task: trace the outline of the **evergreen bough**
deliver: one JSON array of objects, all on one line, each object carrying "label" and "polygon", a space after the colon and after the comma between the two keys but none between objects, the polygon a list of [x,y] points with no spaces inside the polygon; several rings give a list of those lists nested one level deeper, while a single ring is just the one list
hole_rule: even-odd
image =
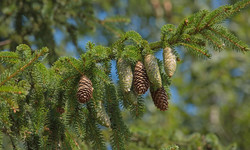
[{"label": "evergreen bough", "polygon": [[[177,52],[173,49],[178,46],[183,46],[192,54],[199,57],[206,58],[210,58],[211,54],[207,49],[207,45],[214,50],[221,50],[229,48],[243,52],[249,51],[248,45],[241,41],[220,24],[224,20],[231,17],[250,4],[250,0],[245,0],[232,5],[223,6],[211,12],[203,10],[183,20],[179,26],[169,25],[164,25],[161,30],[161,40],[156,42],[150,43],[142,38],[136,31],[129,31],[121,35],[120,39],[115,42],[111,47],[97,46],[92,43],[88,43],[87,47],[88,51],[81,55],[80,59],[76,59],[72,57],[60,57],[50,68],[41,63],[49,51],[46,47],[36,51],[32,51],[27,45],[22,44],[17,47],[15,52],[4,51],[0,53],[0,63],[4,67],[5,71],[1,73],[0,80],[0,140],[2,143],[2,135],[8,136],[11,142],[13,149],[66,149],[79,148],[79,141],[76,139],[80,139],[95,149],[106,149],[105,141],[101,131],[101,126],[111,127],[111,131],[110,142],[113,149],[124,149],[125,142],[129,140],[130,134],[129,130],[123,120],[121,112],[121,105],[130,110],[133,117],[141,117],[144,111],[144,101],[142,96],[138,96],[133,90],[126,90],[125,95],[120,85],[116,85],[111,78],[111,60],[115,60],[122,59],[134,68],[136,62],[143,61],[145,56],[150,55],[159,50],[168,47],[172,49],[174,54],[179,58]],[[79,81],[82,75],[87,75],[93,84],[93,95],[90,101],[84,104],[78,103],[76,95]],[[164,70],[163,61],[157,60],[162,80],[162,88],[169,94],[170,79]]]}]

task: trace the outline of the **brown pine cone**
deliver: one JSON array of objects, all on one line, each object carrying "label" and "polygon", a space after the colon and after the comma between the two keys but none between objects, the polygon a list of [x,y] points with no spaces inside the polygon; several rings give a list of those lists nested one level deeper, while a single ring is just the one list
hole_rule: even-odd
[{"label": "brown pine cone", "polygon": [[142,62],[140,61],[138,61],[135,66],[134,74],[133,79],[134,89],[136,93],[140,95],[145,93],[148,90],[149,86],[149,80],[147,75],[146,70]]},{"label": "brown pine cone", "polygon": [[90,100],[90,99],[92,96],[93,90],[92,83],[86,76],[82,76],[79,82],[77,94],[77,98],[80,103],[85,103]]},{"label": "brown pine cone", "polygon": [[151,88],[150,90],[152,99],[153,99],[155,106],[161,110],[162,111],[164,111],[168,109],[168,97],[164,88],[162,87],[160,88],[159,88],[155,91],[154,92]]}]

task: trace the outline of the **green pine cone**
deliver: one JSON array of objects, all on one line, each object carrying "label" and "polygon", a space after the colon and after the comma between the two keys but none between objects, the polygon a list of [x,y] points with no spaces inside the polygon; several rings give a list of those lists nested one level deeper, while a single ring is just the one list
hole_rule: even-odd
[{"label": "green pine cone", "polygon": [[161,87],[162,87],[162,81],[159,68],[158,63],[156,57],[152,54],[147,54],[149,55],[145,56],[144,61],[145,66],[148,77],[150,82],[153,86],[153,87],[157,89]]},{"label": "green pine cone", "polygon": [[176,68],[176,57],[173,53],[171,48],[170,47],[166,47],[163,51],[164,64],[164,68],[166,73],[169,77],[172,77],[174,75]]},{"label": "green pine cone", "polygon": [[129,92],[131,89],[133,79],[133,75],[131,67],[129,63],[125,60],[121,58],[119,58],[117,62],[117,69],[118,73],[121,86],[122,90],[125,92]]},{"label": "green pine cone", "polygon": [[99,124],[108,128],[109,128],[111,124],[110,119],[106,111],[105,110],[104,105],[103,107],[102,101],[98,101],[96,105],[97,119],[97,120]]}]

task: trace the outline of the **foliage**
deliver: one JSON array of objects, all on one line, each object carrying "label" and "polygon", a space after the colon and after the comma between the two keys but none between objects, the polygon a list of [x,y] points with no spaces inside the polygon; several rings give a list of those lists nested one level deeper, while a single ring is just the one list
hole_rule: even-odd
[{"label": "foliage", "polygon": [[[105,20],[101,20],[96,17],[94,13],[94,9],[99,6],[95,6],[92,1],[86,0],[69,1],[65,0],[56,1],[42,0],[31,1],[19,0],[2,0],[0,7],[0,36],[6,43],[10,43],[8,47],[10,50],[14,51],[16,46],[20,43],[24,43],[30,45],[35,45],[38,47],[46,46],[50,49],[49,62],[51,64],[56,61],[62,52],[65,51],[66,41],[71,41],[76,48],[78,53],[80,54],[84,53],[77,43],[78,37],[78,33],[83,34],[91,34],[95,29],[97,25],[102,26],[109,29],[113,30],[117,27],[113,23],[125,22],[129,22],[129,19],[122,17],[112,17]],[[53,32],[54,33],[58,31],[67,33],[58,46],[57,40],[55,41]],[[11,26],[13,28],[8,28]],[[101,3],[99,4],[106,5]]]},{"label": "foliage", "polygon": [[[50,66],[47,66],[42,63],[48,51],[47,47],[33,52],[26,44],[19,45],[13,52],[4,51],[0,53],[0,63],[4,70],[1,74],[0,79],[0,107],[1,114],[0,119],[1,129],[0,136],[5,135],[11,143],[13,149],[68,149],[81,148],[106,149],[106,145],[102,129],[104,127],[101,120],[104,115],[98,115],[100,110],[98,105],[100,101],[104,108],[102,110],[110,119],[110,131],[108,140],[113,149],[124,149],[128,145],[124,144],[130,139],[131,135],[124,121],[122,113],[122,107],[127,108],[134,117],[141,117],[144,111],[144,97],[136,97],[128,98],[121,91],[120,85],[116,85],[111,78],[111,60],[125,59],[133,67],[138,60],[143,60],[146,55],[156,52],[167,46],[174,48],[181,46],[185,47],[190,53],[202,58],[210,58],[211,52],[207,50],[207,46],[211,46],[216,50],[223,50],[225,47],[244,52],[249,50],[246,44],[241,41],[220,24],[225,19],[230,17],[250,4],[249,0],[245,0],[232,5],[226,5],[212,11],[200,11],[182,21],[179,26],[169,25],[164,25],[161,30],[161,40],[151,43],[141,37],[141,35],[134,31],[129,31],[123,34],[118,33],[120,37],[111,47],[97,46],[91,42],[87,44],[87,51],[81,54],[79,59],[71,57],[61,57]],[[53,55],[53,43],[51,31],[49,24],[51,19],[60,19],[57,24],[67,24],[66,17],[60,16],[57,11],[62,10],[68,13],[72,12],[62,9],[47,9],[52,11],[47,12],[45,7],[61,7],[65,5],[63,1],[54,5],[48,3],[44,4],[42,17],[32,16],[33,13],[28,11],[38,11],[36,3],[23,3],[19,0],[20,8],[16,9],[16,6],[11,7],[17,14],[22,13],[26,14],[27,20],[33,18],[34,24],[28,24],[25,28],[35,37],[37,42],[41,40],[51,48],[49,56]],[[204,136],[198,134],[194,134],[186,137],[180,132],[173,133],[169,132],[167,140],[174,140],[170,147],[158,142],[154,148],[171,149],[179,149],[174,144],[179,144],[184,141],[178,141],[178,136],[182,136],[181,139],[186,139],[185,143],[192,143],[183,145],[187,149],[192,149],[195,147],[218,149],[220,147],[217,137],[213,134],[208,134]],[[93,84],[94,92],[91,101],[86,104],[80,104],[76,99],[76,93],[78,81],[83,74],[89,77]],[[158,59],[161,75],[163,79],[162,83],[167,91],[171,83],[163,69],[162,62]],[[77,16],[75,19],[80,24],[84,24],[81,20],[78,15],[86,17],[91,17],[91,11],[86,11],[88,14],[81,13],[76,11],[69,16]],[[11,39],[11,42],[25,43],[25,35],[20,37]],[[40,20],[43,22],[42,30],[36,29],[36,22]],[[83,1],[79,1],[80,4],[72,2],[71,9],[77,6],[82,6]],[[45,37],[39,36],[41,32],[46,32],[47,30],[50,34]],[[15,32],[20,33],[18,25],[23,24],[17,21]],[[150,143],[150,137],[146,135],[145,144]],[[18,21],[22,21],[22,16],[16,15]],[[96,21],[94,17],[88,20],[88,24],[92,21]],[[52,16],[52,18],[40,19],[47,16]],[[73,33],[72,29],[68,27],[69,33]],[[2,6],[8,5],[9,3],[5,1]],[[23,39],[19,42],[12,39]],[[13,12],[5,10],[7,14]],[[153,138],[158,139],[156,133]],[[25,9],[25,7],[30,7],[33,9]],[[72,35],[72,41],[76,37]],[[79,11],[82,9],[74,8]],[[175,117],[173,113],[171,117]],[[141,138],[140,135],[136,138]]]}]

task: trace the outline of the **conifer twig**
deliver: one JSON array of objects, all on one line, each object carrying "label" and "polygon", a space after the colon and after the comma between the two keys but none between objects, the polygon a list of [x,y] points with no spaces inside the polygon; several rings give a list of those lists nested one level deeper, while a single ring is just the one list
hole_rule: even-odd
[{"label": "conifer twig", "polygon": [[242,50],[242,52],[243,52],[247,51],[246,47],[242,47],[242,46],[235,42],[231,39],[226,36],[222,33],[217,31],[214,29],[210,27],[209,28],[210,30],[224,38],[236,46]]},{"label": "conifer twig", "polygon": [[157,42],[153,42],[149,44],[150,49],[153,50],[161,48],[163,48],[163,42],[161,41],[155,41]]},{"label": "conifer twig", "polygon": [[198,32],[199,30],[200,25],[202,21],[207,14],[205,12],[200,19],[196,27],[195,28],[195,32]]},{"label": "conifer twig", "polygon": [[65,128],[65,130],[73,141],[74,141],[75,145],[79,148],[77,149],[80,149],[79,145],[75,139],[70,135],[69,131]]},{"label": "conifer twig", "polygon": [[210,41],[219,48],[222,48],[224,46],[218,43],[214,40],[212,40],[214,39],[210,37],[205,34],[201,34]]},{"label": "conifer twig", "polygon": [[182,45],[190,48],[195,50],[209,58],[210,56],[210,55],[204,52],[196,47],[193,47],[192,45],[184,43],[179,43]]},{"label": "conifer twig", "polygon": [[77,76],[75,75],[73,76],[71,76],[63,80],[65,82],[66,82],[71,79]]},{"label": "conifer twig", "polygon": [[13,93],[18,94],[22,94],[22,92],[20,91],[9,91],[7,90],[3,91],[5,90],[0,90],[0,92],[7,93]]},{"label": "conifer twig", "polygon": [[105,23],[112,23],[125,22],[129,22],[129,19],[125,18],[106,18],[108,19],[100,20],[99,19],[100,23],[104,24]]},{"label": "conifer twig", "polygon": [[238,10],[244,8],[248,5],[250,5],[250,1],[245,2],[243,5],[239,5],[232,13],[232,14],[238,11],[240,11]]},{"label": "conifer twig", "polygon": [[35,55],[35,57],[22,67],[12,74],[10,76],[0,83],[0,87],[1,86],[4,84],[19,73],[20,72],[22,71],[29,66],[41,56],[43,55],[45,51],[43,49],[39,54]]},{"label": "conifer twig", "polygon": [[112,28],[110,27],[106,24],[105,25],[105,21],[100,20],[96,20],[97,24],[98,23],[108,30],[112,32],[119,38],[121,37],[121,34]]},{"label": "conifer twig", "polygon": [[67,58],[66,60],[78,71],[82,76],[84,74],[76,67],[75,66],[70,60],[70,59]]}]

